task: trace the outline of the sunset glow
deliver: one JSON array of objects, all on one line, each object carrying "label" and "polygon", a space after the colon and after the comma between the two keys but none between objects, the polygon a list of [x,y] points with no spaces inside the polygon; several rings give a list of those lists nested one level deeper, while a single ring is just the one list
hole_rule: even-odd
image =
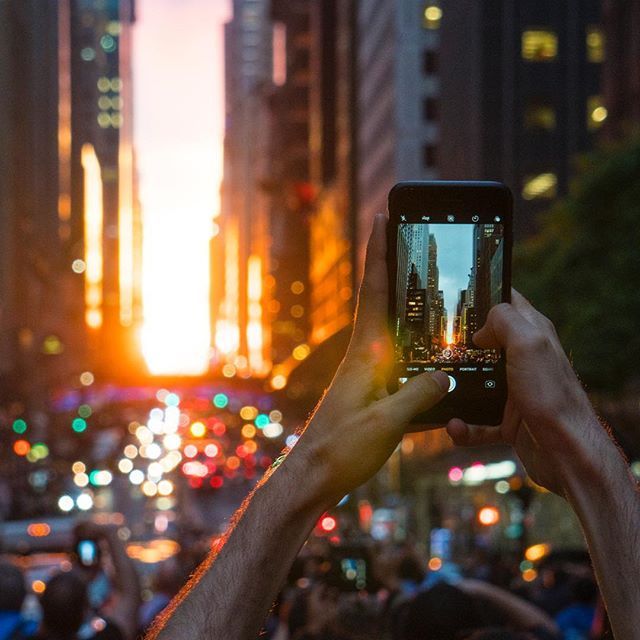
[{"label": "sunset glow", "polygon": [[209,369],[211,339],[209,289],[210,285],[209,245],[213,218],[218,214],[221,169],[223,118],[223,65],[222,24],[226,16],[226,3],[189,0],[178,3],[167,0],[142,0],[137,7],[134,50],[135,54],[134,70],[136,111],[135,132],[143,225],[143,325],[141,333],[142,351],[151,373],[169,375],[200,375]]},{"label": "sunset glow", "polygon": [[103,318],[102,308],[103,296],[103,191],[101,168],[93,145],[87,144],[82,146],[81,161],[84,174],[84,242],[85,252],[84,259],[86,267],[85,274],[85,321],[90,328],[96,329],[102,326]]}]

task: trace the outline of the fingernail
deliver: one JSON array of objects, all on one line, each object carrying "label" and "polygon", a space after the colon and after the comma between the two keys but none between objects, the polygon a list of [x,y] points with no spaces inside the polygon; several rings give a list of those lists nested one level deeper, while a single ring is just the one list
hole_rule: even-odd
[{"label": "fingernail", "polygon": [[442,392],[448,392],[450,384],[449,376],[442,371],[438,371],[432,374],[432,378],[437,382],[440,387]]}]

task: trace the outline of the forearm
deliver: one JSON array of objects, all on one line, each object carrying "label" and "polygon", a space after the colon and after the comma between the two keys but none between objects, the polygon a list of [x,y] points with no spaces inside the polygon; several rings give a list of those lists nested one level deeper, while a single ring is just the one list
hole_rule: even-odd
[{"label": "forearm", "polygon": [[295,557],[323,510],[322,506],[309,497],[310,493],[301,477],[293,477],[288,465],[283,464],[255,492],[235,516],[236,521],[221,548],[214,550],[192,579],[170,605],[147,637],[147,640],[243,639],[257,636],[261,625],[283,582]]},{"label": "forearm", "polygon": [[104,535],[108,545],[114,571],[113,571],[117,596],[113,601],[111,615],[121,628],[127,638],[133,639],[136,635],[138,629],[137,620],[137,615],[141,600],[141,590],[139,577],[134,564],[127,554],[124,543],[119,539],[116,528],[110,528],[105,531]]},{"label": "forearm", "polygon": [[589,463],[578,470],[569,472],[566,477],[565,495],[579,518],[589,549],[597,579],[616,640],[627,640],[640,638],[636,623],[640,618],[640,496],[637,485],[617,447],[603,432],[598,446],[590,452]]}]

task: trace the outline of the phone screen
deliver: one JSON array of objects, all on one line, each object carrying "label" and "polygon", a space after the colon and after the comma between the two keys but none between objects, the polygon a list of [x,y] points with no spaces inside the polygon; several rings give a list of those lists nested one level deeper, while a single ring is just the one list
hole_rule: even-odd
[{"label": "phone screen", "polygon": [[76,552],[80,562],[83,566],[90,567],[95,565],[98,561],[98,548],[96,542],[92,540],[81,540],[77,542]]},{"label": "phone screen", "polygon": [[[485,322],[490,308],[502,301],[502,269],[504,249],[503,225],[495,221],[491,223],[459,224],[453,223],[407,223],[398,225],[397,252],[398,257],[395,346],[396,360],[406,365],[408,371],[426,371],[455,365],[455,369],[470,372],[492,373],[500,355],[499,351],[476,348],[471,337]],[[400,377],[399,383],[406,382],[406,376]]]},{"label": "phone screen", "polygon": [[499,349],[479,349],[472,340],[474,333],[484,325],[491,307],[509,299],[508,276],[505,269],[510,253],[510,236],[507,232],[511,210],[503,212],[497,207],[488,206],[471,208],[461,205],[440,206],[435,202],[430,206],[408,207],[395,212],[392,216],[395,266],[391,327],[395,354],[394,386],[399,387],[413,375],[441,370],[448,374],[450,383],[448,396],[441,402],[441,409],[434,421],[458,417],[465,419],[486,417],[490,424],[499,422],[506,392],[503,355]]}]

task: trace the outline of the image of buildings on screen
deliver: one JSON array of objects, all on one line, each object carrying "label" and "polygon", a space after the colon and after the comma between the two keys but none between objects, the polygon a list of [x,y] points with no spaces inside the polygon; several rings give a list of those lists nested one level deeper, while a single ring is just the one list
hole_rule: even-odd
[{"label": "image of buildings on screen", "polygon": [[484,324],[490,308],[502,300],[502,276],[503,244],[502,224],[402,224],[398,228],[397,255],[398,259],[395,339],[396,359],[401,362],[422,363],[496,363],[499,354],[496,350],[479,350],[472,342],[473,333]]}]

